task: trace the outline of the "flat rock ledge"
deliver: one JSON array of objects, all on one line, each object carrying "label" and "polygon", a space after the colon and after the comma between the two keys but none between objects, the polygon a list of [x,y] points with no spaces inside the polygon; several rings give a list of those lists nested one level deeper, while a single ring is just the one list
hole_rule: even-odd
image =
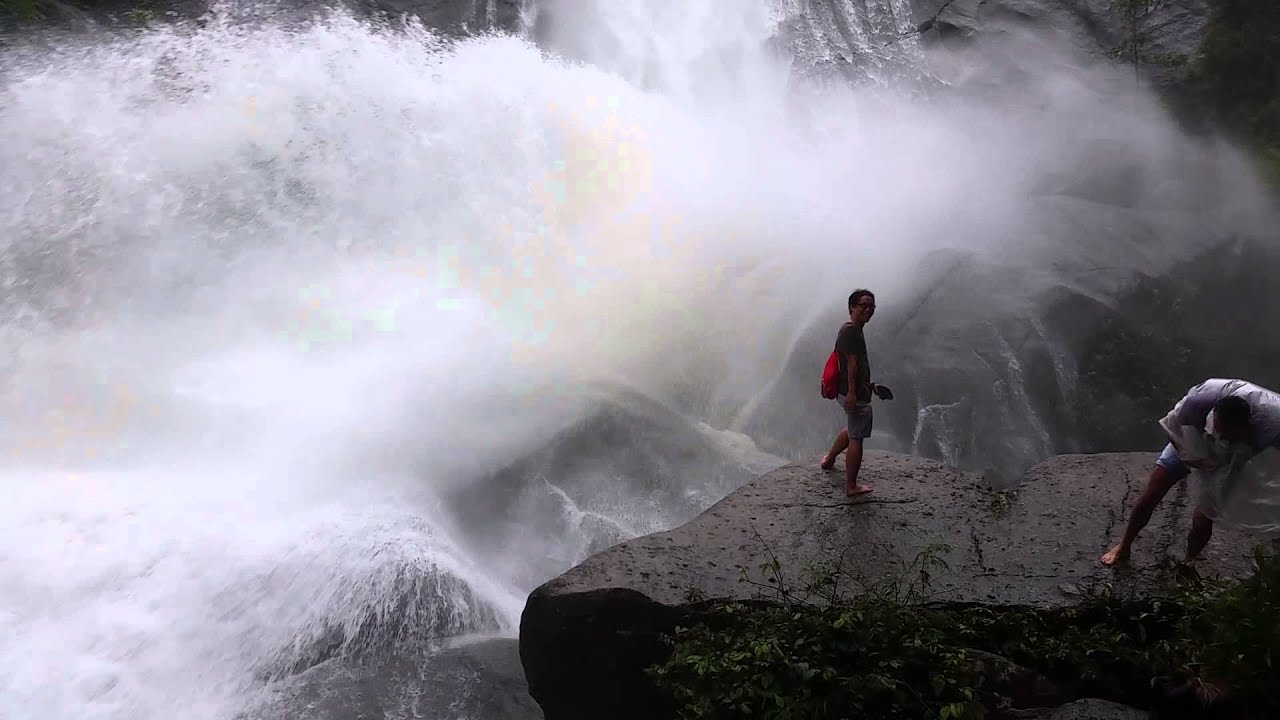
[{"label": "flat rock ledge", "polygon": [[[843,494],[843,465],[824,473],[814,466],[787,466],[755,479],[681,527],[623,542],[599,553],[531,592],[521,619],[520,653],[531,693],[549,720],[624,718],[653,720],[673,715],[642,671],[667,655],[660,636],[695,613],[706,599],[766,599],[757,585],[741,581],[743,567],[758,581],[760,565],[773,555],[780,564],[784,582],[798,583],[800,570],[812,561],[836,563],[866,581],[898,574],[925,549],[941,542],[952,549],[942,557],[950,568],[934,573],[930,589],[940,602],[1057,607],[1077,602],[1082,592],[1108,582],[1114,591],[1139,597],[1159,584],[1159,569],[1169,557],[1181,558],[1195,495],[1185,482],[1170,492],[1138,540],[1131,560],[1119,569],[1104,568],[1097,560],[1115,539],[1154,462],[1155,453],[1137,453],[1057,456],[1035,466],[1013,494],[991,492],[981,478],[928,459],[867,451],[861,477],[875,492],[848,501]],[[1256,537],[1220,527],[1196,565],[1202,574],[1240,577],[1247,574]]]}]

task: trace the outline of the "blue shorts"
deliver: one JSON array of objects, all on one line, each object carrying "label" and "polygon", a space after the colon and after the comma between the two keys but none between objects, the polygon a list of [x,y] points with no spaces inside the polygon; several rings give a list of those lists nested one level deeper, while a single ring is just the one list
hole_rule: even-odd
[{"label": "blue shorts", "polygon": [[841,410],[845,412],[848,434],[851,440],[868,438],[872,435],[873,421],[873,414],[870,402],[856,402],[852,412],[844,407],[845,396],[838,396],[837,401],[840,406]]},{"label": "blue shorts", "polygon": [[[1180,482],[1189,476],[1192,469],[1183,462],[1171,442],[1164,449],[1157,460],[1157,465],[1165,469],[1175,482]],[[1196,493],[1195,510],[1199,513],[1211,518],[1216,516],[1216,505],[1210,484],[1201,482],[1194,492]]]},{"label": "blue shorts", "polygon": [[1169,442],[1163,450],[1155,463],[1165,469],[1175,481],[1180,481],[1186,478],[1190,472],[1190,468],[1184,464],[1173,445]]}]

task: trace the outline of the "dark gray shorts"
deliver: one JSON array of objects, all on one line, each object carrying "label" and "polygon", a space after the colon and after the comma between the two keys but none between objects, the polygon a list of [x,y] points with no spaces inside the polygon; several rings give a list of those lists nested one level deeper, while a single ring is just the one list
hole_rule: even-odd
[{"label": "dark gray shorts", "polygon": [[841,409],[846,415],[848,432],[850,439],[864,439],[871,436],[873,425],[873,412],[870,402],[857,402],[852,411],[846,410],[844,406],[845,396],[838,396],[837,401]]}]

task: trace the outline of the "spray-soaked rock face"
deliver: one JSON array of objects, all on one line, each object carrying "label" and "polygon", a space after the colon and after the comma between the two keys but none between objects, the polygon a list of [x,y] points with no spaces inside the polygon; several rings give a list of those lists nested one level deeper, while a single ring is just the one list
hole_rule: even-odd
[{"label": "spray-soaked rock face", "polygon": [[[284,0],[280,2],[238,10],[237,18],[241,21],[267,20],[272,23],[306,21],[333,9],[344,9],[362,16],[398,22],[407,18],[451,36],[490,32],[519,32],[525,27],[535,4],[531,0]],[[0,13],[0,31],[9,26],[14,30],[34,20],[55,23],[80,29],[131,27],[148,24],[197,19],[225,9],[215,0],[164,0],[143,5],[131,0],[101,0],[91,3],[72,3],[61,0],[51,0],[41,4],[41,12],[35,17],[10,17],[8,9]]]},{"label": "spray-soaked rock face", "polygon": [[467,641],[434,652],[406,653],[370,658],[356,663],[342,658],[326,662],[289,681],[270,703],[242,716],[240,720],[339,720],[372,715],[391,717],[458,717],[488,720],[540,720],[542,713],[528,693],[515,639]]},{"label": "spray-soaked rock face", "polygon": [[[521,619],[521,653],[532,693],[550,720],[598,717],[643,718],[663,707],[643,671],[667,656],[661,634],[696,615],[703,600],[774,600],[780,583],[796,590],[805,586],[804,572],[815,563],[839,571],[840,592],[853,594],[895,578],[906,583],[920,554],[945,544],[945,568],[929,567],[928,602],[1054,608],[1072,605],[1106,582],[1117,597],[1145,598],[1171,578],[1160,570],[1166,557],[1180,550],[1189,524],[1194,495],[1182,486],[1166,497],[1135,548],[1128,569],[1111,570],[1097,560],[1113,542],[1146,482],[1154,454],[1058,456],[1034,468],[1013,500],[991,494],[979,478],[922,458],[868,452],[859,478],[875,491],[848,502],[841,491],[843,466],[828,474],[811,465],[783,467],[747,485],[684,526],[615,545],[533,591]],[[1256,536],[1220,527],[1198,564],[1204,573],[1239,578],[1249,573]],[[761,568],[777,559],[778,579]]]},{"label": "spray-soaked rock face", "polygon": [[[1273,370],[1274,344],[1268,337],[1251,337],[1243,325],[1222,322],[1231,307],[1250,307],[1268,318],[1278,311],[1261,288],[1277,266],[1275,253],[1259,243],[1225,243],[1203,254],[1176,256],[1175,242],[1183,227],[1189,230],[1184,248],[1195,248],[1193,226],[1168,226],[1168,233],[1155,234],[1138,223],[1118,232],[1113,224],[1128,212],[1093,204],[1097,214],[1090,218],[1083,201],[1060,196],[1053,201],[1080,213],[1079,221],[1095,228],[1083,237],[1100,238],[1097,243],[1076,239],[1079,225],[1050,226],[1043,237],[1045,253],[1058,255],[1030,272],[969,253],[938,253],[919,269],[925,288],[887,305],[866,332],[878,380],[894,389],[895,401],[875,403],[879,432],[869,440],[871,447],[918,454],[984,473],[989,483],[1011,486],[1037,461],[1057,453],[1157,449],[1166,441],[1156,422],[1192,386],[1216,373],[1250,379],[1270,388],[1280,381]],[[742,430],[771,452],[793,457],[800,447],[819,447],[830,435],[833,410],[813,389],[816,360],[831,348],[840,320],[833,310],[828,321],[811,324],[792,348],[784,371]],[[1106,253],[1115,263],[1101,268],[1093,259]],[[1159,265],[1165,274],[1147,277]],[[1213,234],[1206,224],[1198,232]]]},{"label": "spray-soaked rock face", "polygon": [[1104,54],[1117,54],[1126,59],[1124,49],[1135,47],[1129,41],[1136,33],[1140,44],[1137,61],[1143,72],[1162,84],[1180,82],[1186,71],[1170,60],[1191,58],[1195,55],[1204,30],[1208,6],[1203,0],[1173,3],[1150,3],[1154,11],[1135,6],[1134,25],[1123,9],[1105,0],[918,0],[911,0],[912,16],[926,41],[963,42],[983,35],[1032,26],[1060,34],[1080,47]]},{"label": "spray-soaked rock face", "polygon": [[817,377],[853,287],[873,287],[881,309],[867,331],[876,378],[898,394],[878,407],[876,442],[981,468],[1027,465],[1061,442],[1054,425],[1079,312],[1054,310],[1059,295],[1106,307],[1131,277],[1164,271],[1219,235],[1258,227],[1253,183],[1229,151],[1185,137],[1124,72],[1013,34],[1003,47],[930,45],[909,32],[917,23],[904,3],[736,3],[495,1],[388,4],[447,32],[365,22],[370,9],[326,15],[320,5],[238,7],[181,25],[163,22],[164,7],[99,6],[130,31],[18,38],[0,54],[0,337],[6,344],[0,388],[0,628],[0,695],[45,718],[223,720],[326,662],[376,664],[457,633],[511,632],[528,590],[596,551],[684,521],[785,456],[814,460],[839,428],[841,414],[817,400]]},{"label": "spray-soaked rock face", "polygon": [[[557,433],[536,451],[512,460],[487,477],[452,492],[448,500],[469,545],[508,569],[530,587],[585,558],[630,538],[683,523],[737,487],[785,463],[784,459],[759,451],[746,436],[713,430],[651,401],[618,388],[606,387],[587,415]],[[537,553],[510,551],[532,543],[540,547]]]}]

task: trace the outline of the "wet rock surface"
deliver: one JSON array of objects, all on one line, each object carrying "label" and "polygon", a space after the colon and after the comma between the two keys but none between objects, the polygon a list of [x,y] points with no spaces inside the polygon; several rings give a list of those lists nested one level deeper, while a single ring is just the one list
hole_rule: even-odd
[{"label": "wet rock surface", "polygon": [[[1127,42],[1133,33],[1121,11],[1112,8],[1111,0],[912,0],[912,19],[926,41],[954,42],[1004,32],[1021,27],[1051,28],[1076,46],[1092,54],[1113,54]],[[1206,0],[1188,0],[1163,4],[1138,19],[1136,30],[1144,42],[1138,64],[1159,86],[1183,82],[1187,69],[1171,60],[1176,57],[1191,58],[1196,54],[1205,29],[1209,9]]]},{"label": "wet rock surface", "polygon": [[[444,36],[457,36],[489,32],[515,32],[522,28],[524,22],[522,0],[282,0],[249,6],[229,8],[239,22],[249,22],[253,17],[270,18],[273,22],[304,21],[334,9],[344,9],[359,17],[388,19],[396,23],[402,18],[412,18]],[[207,20],[209,13],[223,10],[216,0],[42,0],[38,19],[41,26],[51,25],[74,30],[131,27],[162,21]],[[12,19],[0,10],[0,31],[11,29]]]},{"label": "wet rock surface", "polygon": [[306,671],[276,702],[241,720],[306,718],[310,720],[347,720],[364,717],[429,718],[449,717],[482,718],[486,720],[542,720],[542,711],[528,694],[514,639],[496,638],[464,642],[424,656],[409,654],[359,663],[350,658],[336,658]]},{"label": "wet rock surface", "polygon": [[[848,501],[842,493],[843,463],[828,474],[809,466],[786,466],[753,481],[681,527],[615,545],[538,588],[530,596],[521,621],[521,655],[531,691],[549,718],[653,716],[662,711],[641,671],[664,656],[660,635],[696,610],[692,588],[707,598],[768,599],[755,585],[741,582],[742,567],[759,580],[758,567],[773,553],[787,582],[797,583],[803,566],[814,561],[839,562],[854,578],[873,580],[899,573],[925,548],[943,542],[952,548],[944,558],[950,568],[934,573],[931,591],[939,602],[1058,607],[1074,603],[1093,586],[1108,581],[1120,593],[1139,597],[1156,585],[1163,558],[1179,555],[1189,522],[1193,488],[1178,486],[1158,508],[1125,568],[1105,569],[1097,560],[1114,540],[1146,480],[1155,455],[1145,453],[1055,457],[1035,467],[1011,500],[990,491],[981,477],[921,458],[868,450],[861,477],[875,492]],[[1220,528],[1198,565],[1202,574],[1245,575],[1255,538]]]},{"label": "wet rock surface", "polygon": [[1054,708],[1048,708],[1025,711],[1017,713],[1013,716],[1019,720],[1146,720],[1148,713],[1116,703],[1095,699],[1083,699]]},{"label": "wet rock surface", "polygon": [[[532,587],[570,568],[581,559],[625,540],[685,523],[719,499],[770,470],[786,464],[786,459],[759,452],[747,437],[711,429],[643,396],[607,384],[590,390],[595,397],[579,419],[548,435],[536,448],[482,479],[450,489],[445,497],[456,519],[458,533],[475,552],[498,557],[514,545],[535,544],[543,556],[507,570],[505,574],[523,587]],[[508,408],[508,418],[550,426],[549,421]],[[536,408],[546,415],[547,400]],[[565,539],[559,543],[549,542],[548,537]]]}]

